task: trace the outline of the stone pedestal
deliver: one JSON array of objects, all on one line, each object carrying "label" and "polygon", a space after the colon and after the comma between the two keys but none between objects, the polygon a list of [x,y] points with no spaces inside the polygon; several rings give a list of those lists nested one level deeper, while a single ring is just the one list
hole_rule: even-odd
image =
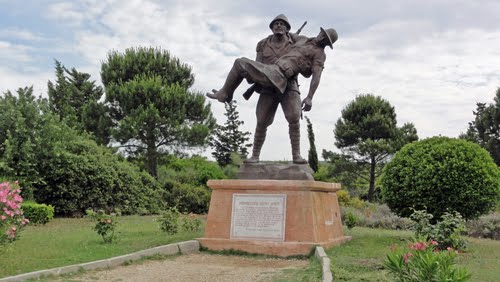
[{"label": "stone pedestal", "polygon": [[226,250],[231,249],[254,253],[282,256],[303,255],[308,255],[315,246],[320,245],[326,248],[340,244],[351,238],[343,235],[341,216],[336,193],[340,188],[340,184],[320,182],[312,180],[261,180],[240,179],[236,180],[208,180],[208,186],[213,190],[212,194],[204,237],[198,239],[202,246],[212,250]]}]

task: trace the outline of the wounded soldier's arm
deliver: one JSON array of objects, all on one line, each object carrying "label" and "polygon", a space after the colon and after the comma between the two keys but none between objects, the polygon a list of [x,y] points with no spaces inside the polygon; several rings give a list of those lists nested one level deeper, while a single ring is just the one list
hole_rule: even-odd
[{"label": "wounded soldier's arm", "polygon": [[302,101],[303,109],[305,111],[309,111],[312,107],[312,99],[319,85],[323,69],[323,67],[321,66],[314,66],[312,70],[312,75],[308,94],[306,98]]},{"label": "wounded soldier's arm", "polygon": [[319,66],[314,66],[312,70],[312,76],[309,89],[308,96],[306,96],[312,99],[319,85],[323,69],[323,67]]}]

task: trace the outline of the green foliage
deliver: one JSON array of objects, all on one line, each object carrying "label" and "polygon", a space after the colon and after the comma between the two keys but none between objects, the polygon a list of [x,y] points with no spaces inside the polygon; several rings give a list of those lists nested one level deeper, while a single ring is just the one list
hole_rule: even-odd
[{"label": "green foliage", "polygon": [[111,120],[107,114],[108,109],[103,103],[99,101],[103,94],[103,90],[101,86],[96,86],[94,81],[90,81],[90,74],[78,72],[75,68],[69,70],[56,60],[55,65],[56,80],[55,83],[49,81],[48,85],[49,107],[59,118],[70,126],[82,131],[86,131],[93,134],[97,143],[105,145],[109,143]]},{"label": "green foliage", "polygon": [[472,276],[467,270],[456,266],[456,260],[457,254],[452,250],[439,251],[436,247],[436,241],[417,241],[408,244],[407,248],[397,249],[387,255],[387,258],[384,264],[391,274],[395,277],[397,281],[413,282],[428,281],[466,281]]},{"label": "green foliage", "polygon": [[385,205],[381,205],[374,203],[363,202],[357,198],[353,198],[350,206],[341,206],[342,217],[343,221],[346,222],[346,215],[350,213],[356,217],[356,226],[374,228],[380,228],[394,230],[410,230],[414,224],[410,219],[400,217],[391,212],[389,208]]},{"label": "green foliage", "polygon": [[461,135],[460,137],[478,144],[489,152],[496,164],[500,166],[500,92],[500,88],[498,88],[494,99],[494,103],[487,104],[485,103],[477,103],[476,111],[473,112],[475,119],[469,123],[469,126],[466,133]]},{"label": "green foliage", "polygon": [[170,155],[165,165],[160,167],[158,180],[166,192],[164,200],[168,206],[176,206],[180,212],[200,214],[208,212],[210,198],[210,190],[206,184],[209,179],[223,179],[226,177],[223,170],[214,162],[210,162],[199,156],[194,156],[190,158],[178,158]]},{"label": "green foliage", "polygon": [[312,124],[307,116],[306,118],[307,126],[308,138],[310,147],[308,153],[308,161],[309,165],[314,172],[316,173],[319,169],[318,157],[315,144],[315,138],[312,126]]},{"label": "green foliage", "polygon": [[39,138],[40,133],[46,122],[43,117],[43,112],[47,111],[47,105],[46,101],[40,98],[36,99],[33,94],[33,87],[19,88],[14,95],[9,90],[0,97],[0,130],[0,174],[11,179],[19,180],[23,187],[22,196],[26,199],[33,199],[33,185],[37,183],[43,182],[43,177],[38,171],[36,164],[38,160],[38,153],[41,145],[45,145]]},{"label": "green foliage", "polygon": [[115,51],[109,53],[106,61],[102,64],[101,71],[102,80],[106,90],[106,100],[110,105],[110,114],[116,124],[112,135],[127,151],[131,155],[137,155],[146,154],[146,167],[150,174],[156,177],[157,173],[158,160],[161,154],[170,150],[189,147],[199,147],[206,144],[209,134],[215,125],[215,120],[212,115],[210,105],[205,105],[205,96],[188,90],[194,81],[194,77],[189,66],[182,63],[168,52],[160,49],[148,48],[129,48],[123,54]]},{"label": "green foliage", "polygon": [[40,174],[44,175],[43,182],[35,186],[36,191],[35,196],[36,201],[54,205],[56,214],[75,216],[82,215],[87,208],[111,210],[118,208],[125,214],[134,214],[140,209],[145,209],[154,212],[159,210],[161,206],[161,195],[160,190],[153,178],[115,155],[107,148],[98,145],[88,137],[82,135],[62,124],[48,123],[41,140],[47,145],[40,149],[38,170]]},{"label": "green foliage", "polygon": [[470,220],[466,222],[467,234],[469,236],[480,238],[489,238],[495,240],[500,240],[500,213],[493,213],[488,215],[482,216],[474,220]]},{"label": "green foliage", "polygon": [[345,218],[344,222],[348,228],[349,229],[351,229],[356,226],[356,224],[358,220],[356,216],[353,213],[349,212],[345,214]]},{"label": "green foliage", "polygon": [[475,144],[462,140],[443,137],[435,137],[409,144],[399,151],[387,165],[381,180],[383,197],[388,206],[397,214],[404,217],[408,217],[413,213],[413,209],[418,210],[424,209],[438,220],[447,210],[456,211],[467,219],[475,218],[493,209],[497,203],[500,192],[500,174],[498,169],[487,152]]},{"label": "green foliage", "polygon": [[186,232],[196,232],[200,229],[202,222],[202,221],[193,214],[188,214],[190,215],[183,215],[185,216],[181,217],[180,222],[181,229]]},{"label": "green foliage", "polygon": [[342,111],[341,118],[336,122],[334,132],[336,141],[335,145],[342,150],[345,159],[350,166],[346,166],[350,171],[365,179],[369,182],[369,186],[367,198],[371,202],[374,198],[376,178],[381,174],[382,165],[388,158],[405,144],[418,139],[416,131],[412,123],[407,123],[401,128],[397,127],[396,115],[394,107],[387,101],[381,97],[370,94],[358,95],[355,100],[348,104]]},{"label": "green foliage", "polygon": [[344,190],[340,190],[336,192],[338,200],[338,201],[341,206],[347,206],[350,204],[351,198],[348,191]]},{"label": "green foliage", "polygon": [[467,241],[461,237],[461,234],[465,232],[466,230],[465,222],[459,213],[455,212],[453,213],[445,212],[437,223],[433,224],[430,223],[433,218],[433,214],[429,214],[424,210],[419,211],[414,211],[410,218],[415,222],[415,237],[419,238],[423,238],[427,240],[433,240],[438,242],[438,248],[442,250],[449,248],[464,250],[467,246]]},{"label": "green foliage", "polygon": [[115,215],[106,214],[103,210],[99,210],[95,212],[91,210],[86,210],[87,216],[91,221],[95,222],[95,226],[93,228],[94,231],[103,238],[104,243],[111,243],[117,238],[117,234],[115,234],[118,223]]},{"label": "green foliage", "polygon": [[49,222],[53,219],[54,215],[54,207],[50,205],[43,204],[39,204],[35,202],[30,201],[22,202],[22,209],[25,217],[29,219],[31,224],[45,224]]},{"label": "green foliage", "polygon": [[225,104],[226,113],[224,114],[227,118],[224,125],[217,125],[210,138],[209,141],[210,146],[214,149],[212,155],[220,166],[226,166],[233,163],[232,157],[233,157],[235,153],[246,159],[248,152],[248,148],[252,146],[249,142],[248,144],[250,132],[243,132],[239,130],[239,127],[245,123],[239,119],[239,114],[236,109],[237,105],[235,100],[233,100]]},{"label": "green foliage", "polygon": [[178,226],[180,214],[176,207],[172,207],[168,208],[165,212],[164,211],[158,219],[158,221],[160,225],[160,230],[170,235],[175,235],[178,231]]}]

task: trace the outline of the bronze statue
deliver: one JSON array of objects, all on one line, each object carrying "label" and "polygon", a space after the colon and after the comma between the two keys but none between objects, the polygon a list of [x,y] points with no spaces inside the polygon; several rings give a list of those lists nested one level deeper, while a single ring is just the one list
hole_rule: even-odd
[{"label": "bronze statue", "polygon": [[[326,29],[320,28],[320,32],[317,37],[309,38],[297,34],[289,33],[290,25],[285,15],[279,15],[269,24],[274,34],[262,40],[257,45],[257,56],[256,61],[245,58],[236,59],[232,68],[228,75],[222,88],[206,94],[207,97],[223,102],[227,102],[232,100],[234,92],[245,77],[249,83],[256,83],[245,93],[246,97],[254,88],[260,95],[256,110],[257,122],[252,155],[246,162],[258,162],[261,148],[265,139],[267,128],[273,121],[277,108],[280,102],[289,126],[289,132],[292,149],[293,163],[302,164],[308,163],[300,154],[300,121],[301,109],[308,112],[311,108],[313,96],[318,87],[326,58],[324,49],[327,45],[331,47],[338,37],[335,29]],[[308,95],[300,103],[300,94],[296,78],[299,73],[308,78],[312,76]]]}]

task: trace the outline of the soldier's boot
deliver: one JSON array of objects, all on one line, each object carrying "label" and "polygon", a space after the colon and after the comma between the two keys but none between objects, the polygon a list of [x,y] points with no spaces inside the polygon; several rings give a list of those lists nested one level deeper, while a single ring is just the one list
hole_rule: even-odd
[{"label": "soldier's boot", "polygon": [[214,93],[206,93],[206,96],[212,99],[216,99],[220,102],[224,103],[225,102],[230,102],[233,98],[234,92],[238,86],[239,86],[243,79],[243,77],[240,73],[241,71],[239,65],[235,64],[229,73],[224,84],[222,88],[218,91],[214,89],[211,91]]},{"label": "soldier's boot", "polygon": [[266,137],[267,128],[261,128],[257,127],[255,131],[253,147],[252,154],[252,156],[244,161],[246,163],[258,163],[261,150],[262,147]]},{"label": "soldier's boot", "polygon": [[293,163],[298,164],[306,164],[309,162],[308,161],[301,157],[300,150],[300,124],[298,121],[297,123],[289,124],[289,133],[292,150]]}]

